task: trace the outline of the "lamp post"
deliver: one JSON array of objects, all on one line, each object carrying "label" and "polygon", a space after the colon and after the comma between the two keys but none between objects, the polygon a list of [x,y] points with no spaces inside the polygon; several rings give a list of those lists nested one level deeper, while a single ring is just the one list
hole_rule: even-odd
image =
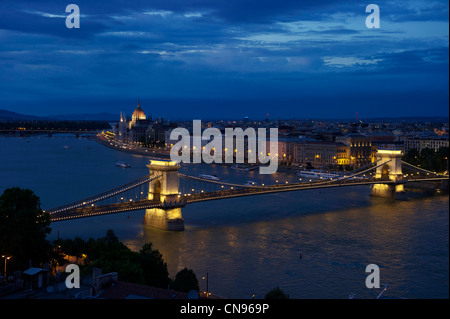
[{"label": "lamp post", "polygon": [[[209,293],[208,280],[208,271],[206,274],[206,298],[208,298]],[[202,277],[203,281],[205,278],[205,277]]]},{"label": "lamp post", "polygon": [[3,256],[1,257],[5,259],[4,270],[4,280],[5,282],[7,277],[6,276],[7,259],[8,260],[12,257],[10,256],[1,255]]}]

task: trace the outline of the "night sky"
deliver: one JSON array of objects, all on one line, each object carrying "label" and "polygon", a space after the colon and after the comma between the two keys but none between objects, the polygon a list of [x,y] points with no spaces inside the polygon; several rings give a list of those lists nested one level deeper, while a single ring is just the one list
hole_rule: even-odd
[{"label": "night sky", "polygon": [[[133,112],[139,98],[143,110],[154,117],[177,118],[264,118],[268,112],[271,118],[354,118],[357,111],[360,118],[415,116],[448,116],[449,90],[449,4],[447,0],[386,1],[250,0],[111,0],[105,1],[95,0],[0,0],[0,109],[41,116],[56,114]],[[81,14],[80,29],[67,29],[65,7],[71,3],[78,4]],[[380,29],[367,29],[365,7],[372,3],[380,7]]]}]

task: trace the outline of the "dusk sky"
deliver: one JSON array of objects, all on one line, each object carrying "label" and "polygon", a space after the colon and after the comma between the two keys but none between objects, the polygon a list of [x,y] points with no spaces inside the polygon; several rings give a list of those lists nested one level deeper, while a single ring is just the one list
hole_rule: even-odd
[{"label": "dusk sky", "polygon": [[[175,118],[243,118],[262,119],[268,112],[271,118],[354,118],[357,111],[360,118],[415,116],[449,116],[449,0],[386,1],[246,0],[112,0],[104,1],[82,0],[0,0],[0,109],[38,116],[80,113],[132,113],[139,99],[143,110],[154,117]],[[67,29],[65,7],[71,3],[78,4],[81,13],[80,28]],[[373,3],[380,7],[380,29],[366,28],[366,6]]]}]

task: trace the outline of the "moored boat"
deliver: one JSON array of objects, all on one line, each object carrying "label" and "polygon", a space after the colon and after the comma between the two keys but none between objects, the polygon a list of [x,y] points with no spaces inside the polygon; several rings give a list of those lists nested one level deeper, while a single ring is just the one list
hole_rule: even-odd
[{"label": "moored boat", "polygon": [[337,179],[341,177],[339,174],[334,173],[330,173],[317,170],[301,170],[296,172],[299,177],[316,180],[323,179]]},{"label": "moored boat", "polygon": [[200,178],[214,180],[220,180],[220,177],[216,176],[216,175],[200,174],[198,177]]},{"label": "moored boat", "polygon": [[253,170],[258,168],[260,166],[254,165],[238,164],[236,164],[231,166],[231,169],[237,170],[248,171]]},{"label": "moored boat", "polygon": [[116,164],[117,167],[125,168],[129,168],[130,166],[129,164],[122,161],[118,161]]}]

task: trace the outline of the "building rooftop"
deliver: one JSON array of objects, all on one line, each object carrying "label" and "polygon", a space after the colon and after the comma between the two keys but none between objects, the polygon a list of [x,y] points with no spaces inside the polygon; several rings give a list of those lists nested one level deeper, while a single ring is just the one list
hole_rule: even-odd
[{"label": "building rooftop", "polygon": [[146,120],[146,116],[144,112],[141,108],[139,102],[138,105],[136,109],[134,111],[132,115],[132,119],[139,120]]},{"label": "building rooftop", "polygon": [[48,271],[45,269],[32,267],[28,269],[24,271],[23,270],[23,274],[32,276],[38,274],[38,273]]}]

